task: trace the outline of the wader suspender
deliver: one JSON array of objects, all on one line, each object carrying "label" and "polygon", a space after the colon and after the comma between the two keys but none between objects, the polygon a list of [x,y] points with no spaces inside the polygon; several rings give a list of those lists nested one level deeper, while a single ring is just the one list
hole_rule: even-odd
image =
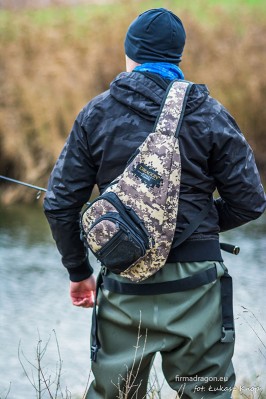
[{"label": "wader suspender", "polygon": [[235,337],[234,323],[233,308],[233,287],[232,278],[226,270],[224,275],[220,278],[221,288],[221,294],[222,316],[222,335],[221,342],[226,343],[234,341]]},{"label": "wader suspender", "polygon": [[95,300],[93,308],[92,318],[91,333],[91,360],[95,362],[96,362],[98,349],[99,350],[101,347],[100,342],[98,338],[98,327],[97,322],[98,324],[97,317],[97,302],[98,292],[103,282],[102,273],[100,272],[97,278],[96,287]]}]

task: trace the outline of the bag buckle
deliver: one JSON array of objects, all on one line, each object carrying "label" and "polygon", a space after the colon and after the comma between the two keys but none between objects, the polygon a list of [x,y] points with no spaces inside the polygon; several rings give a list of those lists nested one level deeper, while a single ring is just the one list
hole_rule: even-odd
[{"label": "bag buckle", "polygon": [[222,335],[223,333],[221,340],[222,343],[227,343],[234,342],[235,338],[235,333],[234,329],[225,329],[224,325],[222,328]]}]

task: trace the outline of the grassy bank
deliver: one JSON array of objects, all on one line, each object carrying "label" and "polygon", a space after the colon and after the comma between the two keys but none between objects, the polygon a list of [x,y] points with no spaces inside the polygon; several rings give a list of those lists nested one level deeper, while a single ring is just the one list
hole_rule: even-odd
[{"label": "grassy bank", "polygon": [[[260,171],[266,181],[266,136],[264,132],[266,124],[266,115],[264,108],[266,93],[266,85],[264,77],[266,61],[266,3],[262,1],[228,1],[193,0],[184,6],[181,1],[123,1],[99,5],[82,5],[74,7],[51,7],[39,10],[25,9],[18,12],[0,10],[0,173],[39,185],[46,185],[49,174],[66,138],[76,115],[86,102],[95,95],[108,88],[110,82],[124,67],[123,40],[128,25],[134,17],[147,8],[163,6],[171,9],[183,18],[187,33],[187,44],[182,65],[187,79],[208,85],[212,95],[219,99],[233,114],[254,150]],[[11,202],[15,200],[30,200],[34,197],[29,190],[12,186],[7,187],[6,183],[1,188],[3,202]]]}]

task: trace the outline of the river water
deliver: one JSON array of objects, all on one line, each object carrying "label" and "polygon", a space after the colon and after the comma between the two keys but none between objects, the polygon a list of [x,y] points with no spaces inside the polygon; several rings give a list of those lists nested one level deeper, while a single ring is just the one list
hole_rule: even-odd
[{"label": "river water", "polygon": [[[29,399],[37,397],[33,385],[37,386],[37,373],[35,369],[38,349],[42,358],[41,365],[46,378],[50,377],[50,381],[55,380],[62,359],[61,385],[65,398],[67,388],[72,394],[72,398],[81,398],[90,374],[89,349],[89,338],[91,310],[73,307],[68,296],[68,276],[61,263],[47,224],[40,207],[20,205],[0,208],[0,340],[0,398],[4,398],[9,389],[8,399]],[[224,260],[234,279],[234,296],[235,318],[237,338],[234,363],[237,374],[237,386],[243,383],[250,388],[257,387],[265,389],[266,373],[266,308],[265,293],[266,271],[266,214],[260,219],[229,233],[222,235],[224,241],[231,242],[240,246],[242,250],[238,256],[224,254]],[[165,384],[163,398],[169,399],[176,396]],[[160,370],[160,359],[156,357],[156,370]],[[58,340],[60,355],[57,350],[56,338]],[[49,396],[43,395],[43,399]]]}]

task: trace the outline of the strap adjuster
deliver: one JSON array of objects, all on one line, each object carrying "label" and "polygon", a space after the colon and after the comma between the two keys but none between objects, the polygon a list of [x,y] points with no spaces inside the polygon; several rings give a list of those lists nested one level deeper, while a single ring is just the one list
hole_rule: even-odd
[{"label": "strap adjuster", "polygon": [[235,333],[234,329],[225,329],[224,325],[222,328],[222,335],[223,333],[221,340],[222,343],[227,343],[234,342],[235,338]]},{"label": "strap adjuster", "polygon": [[99,346],[97,345],[91,345],[91,360],[94,362],[96,362],[97,358],[97,354],[99,349]]}]

